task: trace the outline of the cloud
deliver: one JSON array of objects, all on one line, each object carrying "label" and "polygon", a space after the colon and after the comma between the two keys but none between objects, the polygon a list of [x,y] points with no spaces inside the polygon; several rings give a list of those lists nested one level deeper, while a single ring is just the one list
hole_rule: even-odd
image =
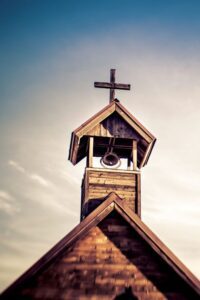
[{"label": "cloud", "polygon": [[43,186],[49,186],[50,184],[50,182],[43,178],[41,175],[34,173],[29,172],[17,162],[12,160],[10,160],[9,159],[8,164],[14,168],[18,171],[25,174],[27,177],[34,181]]},{"label": "cloud", "polygon": [[13,199],[11,195],[9,193],[2,190],[0,190],[0,197],[5,200],[12,200]]},{"label": "cloud", "polygon": [[1,211],[9,215],[12,215],[19,211],[19,209],[16,205],[15,200],[9,193],[3,190],[0,190],[0,211]]},{"label": "cloud", "polygon": [[45,179],[41,176],[37,174],[29,174],[30,179],[31,179],[36,182],[43,186],[49,186],[50,183]]},{"label": "cloud", "polygon": [[17,162],[12,160],[10,160],[9,159],[8,164],[14,168],[18,171],[22,173],[25,173],[25,169]]},{"label": "cloud", "polygon": [[74,173],[69,174],[69,172],[61,170],[59,173],[60,177],[64,179],[69,183],[72,185],[80,185],[80,180],[76,177],[72,174]]},{"label": "cloud", "polygon": [[[40,205],[47,207],[51,210],[55,211],[60,214],[67,214],[77,216],[72,206],[71,208],[66,206],[66,200],[64,195],[63,197],[62,186],[53,183],[42,176],[40,174],[31,172],[25,169],[22,165],[15,161],[9,159],[8,164],[18,171],[24,174],[24,177],[29,179],[30,181],[35,183],[39,186],[33,186],[32,182],[27,187],[27,183],[25,189],[23,189],[23,195],[20,196],[24,199],[24,196],[34,202],[38,202],[39,200]],[[70,176],[67,172],[67,180],[73,184],[78,184],[78,179],[77,181],[73,175],[70,181]],[[24,181],[22,177],[22,182]],[[56,170],[53,171],[56,173]]]}]

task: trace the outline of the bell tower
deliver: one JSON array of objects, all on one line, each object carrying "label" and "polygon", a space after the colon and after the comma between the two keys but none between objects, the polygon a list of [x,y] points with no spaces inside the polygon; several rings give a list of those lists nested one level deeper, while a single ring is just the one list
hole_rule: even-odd
[{"label": "bell tower", "polygon": [[101,203],[110,192],[114,192],[126,201],[128,206],[141,218],[141,168],[146,165],[156,140],[154,136],[129,112],[126,109],[114,95],[115,89],[131,90],[128,84],[115,83],[115,70],[111,68],[110,75],[110,83],[104,82],[94,82],[95,87],[106,88],[110,89],[110,103],[100,111],[72,132],[69,154],[69,160],[75,165],[86,156],[86,166],[81,189],[81,220],[84,218]]}]

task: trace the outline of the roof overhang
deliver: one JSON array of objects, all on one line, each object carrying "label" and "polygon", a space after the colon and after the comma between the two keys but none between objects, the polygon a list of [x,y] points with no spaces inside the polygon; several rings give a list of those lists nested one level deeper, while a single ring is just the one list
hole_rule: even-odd
[{"label": "roof overhang", "polygon": [[14,290],[23,284],[27,280],[38,273],[46,266],[50,264],[52,260],[56,258],[63,250],[68,248],[76,241],[81,238],[93,227],[97,225],[107,216],[115,209],[129,224],[149,245],[161,258],[163,260],[200,296],[200,282],[190,271],[170,250],[142,221],[131,209],[127,206],[126,201],[122,200],[116,193],[112,192],[107,196],[103,202],[69,233],[61,240],[50,250],[29,269],[21,276],[9,287],[3,292],[3,296],[8,296],[13,293]]},{"label": "roof overhang", "polygon": [[139,135],[145,144],[145,148],[141,150],[140,159],[138,166],[140,168],[147,164],[150,155],[154,145],[156,141],[156,139],[137,119],[119,102],[113,101],[92,117],[75,130],[72,132],[69,153],[69,160],[75,165],[83,158],[87,155],[87,141],[90,135],[90,130],[99,124],[99,123],[103,121],[115,112]]}]

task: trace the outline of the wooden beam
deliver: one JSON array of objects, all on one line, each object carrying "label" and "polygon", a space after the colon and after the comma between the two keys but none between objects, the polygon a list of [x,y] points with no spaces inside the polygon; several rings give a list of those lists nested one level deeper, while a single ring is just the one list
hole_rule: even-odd
[{"label": "wooden beam", "polygon": [[79,137],[82,137],[83,135],[87,135],[88,131],[95,127],[98,124],[103,120],[110,116],[115,110],[116,103],[114,102],[112,102],[112,103],[105,107],[106,108],[102,110],[87,121],[84,123],[78,128],[73,132]]},{"label": "wooden beam", "polygon": [[140,168],[146,165],[148,161],[148,160],[153,148],[156,141],[156,139],[154,139],[152,143],[151,142],[146,150],[145,155],[144,155],[139,167]]},{"label": "wooden beam", "polygon": [[130,156],[127,160],[127,170],[130,170],[131,165],[131,161]]},{"label": "wooden beam", "polygon": [[133,169],[134,171],[137,170],[137,141],[135,140],[133,140],[132,155],[133,165]]},{"label": "wooden beam", "polygon": [[88,167],[92,168],[93,166],[93,157],[94,141],[94,137],[89,137],[89,141],[87,142],[89,142],[88,157],[88,164],[87,162]]},{"label": "wooden beam", "polygon": [[130,84],[115,83],[114,85],[110,83],[106,82],[95,82],[94,85],[95,87],[102,88],[113,89],[111,88],[125,90],[130,90]]},{"label": "wooden beam", "polygon": [[130,90],[130,84],[127,84],[115,83],[115,69],[111,69],[110,72],[110,82],[96,82],[95,81],[94,86],[100,88],[105,88],[110,89],[110,104],[115,98],[115,89]]},{"label": "wooden beam", "polygon": [[137,192],[136,201],[136,211],[137,215],[141,218],[141,174],[137,174],[136,179],[136,194]]},{"label": "wooden beam", "polygon": [[[132,145],[128,146],[130,145],[124,145],[120,144],[122,145],[114,145],[114,149],[118,149],[131,150],[132,149]],[[108,144],[104,143],[99,143],[97,140],[96,145],[97,146],[101,148],[107,148],[108,146]]]}]

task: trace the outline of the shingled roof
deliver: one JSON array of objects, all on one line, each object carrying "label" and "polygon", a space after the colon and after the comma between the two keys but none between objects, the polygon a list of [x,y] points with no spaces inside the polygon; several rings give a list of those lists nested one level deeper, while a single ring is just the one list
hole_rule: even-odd
[{"label": "shingled roof", "polygon": [[[100,205],[78,225],[59,242],[27,271],[9,287],[2,293],[2,299],[18,299],[19,294],[21,299],[45,299],[39,297],[39,292],[37,291],[38,298],[36,296],[28,298],[23,298],[19,291],[24,290],[24,296],[32,289],[36,289],[36,284],[33,279],[45,273],[46,286],[48,284],[48,291],[50,296],[51,286],[61,279],[55,276],[54,272],[56,267],[52,271],[50,276],[46,270],[50,270],[52,265],[57,261],[59,257],[63,257],[63,253],[67,253],[62,261],[62,266],[64,264],[73,267],[71,273],[67,274],[64,282],[66,282],[69,278],[74,276],[73,272],[76,272],[80,287],[81,281],[79,277],[80,275],[77,271],[83,261],[79,258],[79,262],[77,259],[77,251],[75,256],[68,256],[75,244],[84,245],[85,241],[84,239],[91,230],[95,229],[98,224],[102,230],[106,228],[107,232],[114,230],[115,240],[119,225],[106,225],[106,219],[113,214],[119,214],[125,228],[127,225],[130,229],[130,234],[135,233],[149,248],[167,267],[170,270],[176,275],[182,286],[186,284],[186,288],[192,291],[192,298],[185,298],[188,299],[199,299],[200,293],[200,285],[199,281],[188,269],[161,241],[141,220],[136,214],[132,212],[123,200],[116,193],[110,193],[106,198],[104,202]],[[106,278],[105,270],[108,263],[104,261],[103,265],[96,265],[95,277],[102,269]],[[47,299],[79,299],[79,297],[71,296],[63,298],[58,296],[58,294],[52,294],[52,297],[46,298]],[[89,236],[89,245],[98,240],[98,233],[96,230],[90,238]],[[125,271],[127,276],[131,277],[133,281],[137,279],[137,274],[133,276],[131,274],[131,269],[126,266]],[[90,293],[91,280],[90,279],[87,288],[87,293]],[[64,284],[62,288],[59,289],[60,293],[64,291]],[[78,288],[74,287],[74,292],[78,293]],[[51,283],[51,277],[54,273],[53,283]],[[88,245],[87,252],[89,256],[90,249]],[[134,238],[129,235],[129,242]],[[96,250],[102,245],[95,245]],[[113,284],[118,288],[117,281]],[[116,220],[116,215],[114,215],[112,220]],[[89,269],[94,268],[95,265],[91,265]],[[43,277],[40,277],[38,282],[41,282]],[[65,290],[70,292],[70,286]],[[103,276],[101,280],[107,280]],[[130,299],[138,299],[136,296]],[[132,251],[130,244],[129,252]],[[114,254],[113,250],[109,248],[110,251]],[[146,285],[147,279],[143,280]],[[109,299],[108,294],[106,298],[102,299]],[[123,253],[122,260],[125,259]],[[126,282],[131,282],[128,278]],[[154,298],[144,298],[147,299],[156,299]],[[123,249],[118,249],[122,252],[123,252]],[[128,260],[131,261],[131,255]],[[83,276],[89,276],[89,273]],[[158,298],[162,300],[167,298]],[[97,260],[97,253],[95,256]],[[155,286],[153,292],[155,292]],[[185,289],[183,286],[183,292]],[[95,288],[93,292],[95,294]]]}]

